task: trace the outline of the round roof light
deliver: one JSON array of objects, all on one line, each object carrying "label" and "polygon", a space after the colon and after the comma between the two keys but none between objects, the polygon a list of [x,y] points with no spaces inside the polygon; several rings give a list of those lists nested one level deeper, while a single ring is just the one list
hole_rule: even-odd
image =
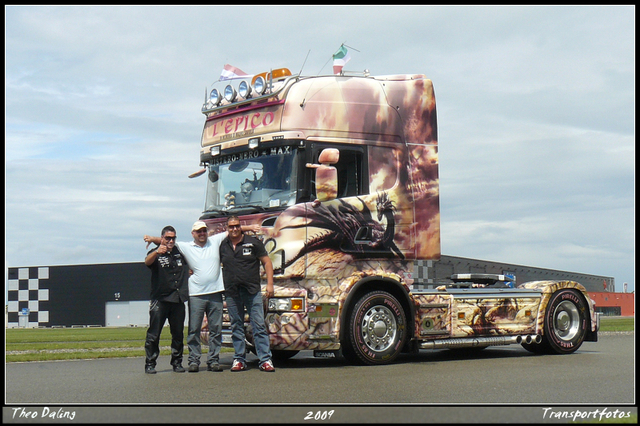
[{"label": "round roof light", "polygon": [[264,77],[260,76],[255,80],[254,85],[254,89],[257,94],[260,95],[264,94],[264,93],[266,89],[266,82]]},{"label": "round roof light", "polygon": [[241,97],[245,99],[249,98],[251,94],[251,88],[247,81],[242,81],[239,85],[238,92]]},{"label": "round roof light", "polygon": [[209,101],[212,105],[213,107],[218,106],[222,99],[222,97],[220,93],[217,89],[213,89],[210,93],[210,97]]},{"label": "round roof light", "polygon": [[236,98],[237,94],[236,90],[233,86],[229,85],[228,84],[225,88],[224,93],[224,98],[229,102],[234,102]]}]

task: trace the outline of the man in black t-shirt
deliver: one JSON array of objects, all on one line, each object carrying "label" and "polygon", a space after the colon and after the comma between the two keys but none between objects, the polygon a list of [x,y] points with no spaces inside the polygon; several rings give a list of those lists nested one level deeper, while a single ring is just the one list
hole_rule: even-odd
[{"label": "man in black t-shirt", "polygon": [[144,264],[151,269],[151,285],[149,318],[149,327],[147,331],[145,345],[145,374],[156,374],[155,366],[160,352],[159,346],[160,336],[165,323],[168,318],[172,338],[171,343],[171,363],[174,372],[185,372],[182,363],[184,345],[185,303],[189,297],[188,283],[189,273],[189,268],[186,260],[175,245],[176,239],[176,230],[169,225],[162,229],[160,246],[148,252]]},{"label": "man in black t-shirt", "polygon": [[231,371],[246,371],[244,321],[245,307],[249,315],[253,333],[253,341],[259,361],[259,370],[267,372],[275,372],[271,358],[269,336],[265,324],[263,302],[261,288],[260,265],[264,267],[267,279],[265,295],[268,299],[274,295],[274,284],[272,263],[262,242],[255,238],[243,234],[238,217],[230,216],[227,221],[228,237],[223,240],[220,246],[220,258],[222,265],[223,277],[227,307],[231,322],[232,340],[235,354]]}]

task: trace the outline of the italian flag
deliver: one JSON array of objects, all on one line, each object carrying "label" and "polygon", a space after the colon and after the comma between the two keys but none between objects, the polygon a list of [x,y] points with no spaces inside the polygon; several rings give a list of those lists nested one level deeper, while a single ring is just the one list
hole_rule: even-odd
[{"label": "italian flag", "polygon": [[246,78],[251,77],[254,75],[249,75],[243,71],[238,68],[228,64],[225,64],[220,77],[220,81],[224,80],[228,80],[240,78]]},{"label": "italian flag", "polygon": [[345,48],[343,44],[333,56],[333,70],[334,74],[341,74],[342,70],[344,66],[351,58],[346,48]]}]

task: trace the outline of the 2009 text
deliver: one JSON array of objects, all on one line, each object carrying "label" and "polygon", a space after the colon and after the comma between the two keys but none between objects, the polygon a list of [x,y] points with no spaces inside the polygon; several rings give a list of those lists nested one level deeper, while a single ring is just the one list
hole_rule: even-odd
[{"label": "2009 text", "polygon": [[311,411],[307,412],[307,414],[304,418],[304,420],[329,420],[332,416],[333,415],[335,410],[332,410],[328,411],[319,411],[315,412]]}]

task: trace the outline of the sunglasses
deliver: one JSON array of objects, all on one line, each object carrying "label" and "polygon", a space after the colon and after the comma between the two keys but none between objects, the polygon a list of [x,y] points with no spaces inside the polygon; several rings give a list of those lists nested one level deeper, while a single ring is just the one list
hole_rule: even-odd
[{"label": "sunglasses", "polygon": [[176,238],[176,236],[167,236],[163,237],[163,238],[169,241],[175,240]]},{"label": "sunglasses", "polygon": [[241,225],[228,225],[228,229],[240,229],[241,227]]}]

